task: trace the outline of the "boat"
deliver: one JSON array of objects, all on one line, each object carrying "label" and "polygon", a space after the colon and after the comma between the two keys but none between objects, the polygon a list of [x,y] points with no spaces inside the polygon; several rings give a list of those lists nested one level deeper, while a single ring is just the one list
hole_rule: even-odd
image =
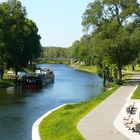
[{"label": "boat", "polygon": [[49,69],[45,68],[38,68],[36,69],[34,74],[24,76],[22,82],[22,87],[26,89],[38,89],[42,88],[42,87],[47,85],[53,82],[54,82],[54,76],[55,78],[53,71]]}]

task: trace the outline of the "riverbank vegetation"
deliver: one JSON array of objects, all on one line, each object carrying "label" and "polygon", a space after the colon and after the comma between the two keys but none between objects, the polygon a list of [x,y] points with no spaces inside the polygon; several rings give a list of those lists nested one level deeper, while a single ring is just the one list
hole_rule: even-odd
[{"label": "riverbank vegetation", "polygon": [[[98,75],[103,79],[103,83],[105,87],[110,82],[122,83],[122,70],[124,66],[130,65],[132,66],[132,70],[134,70],[136,64],[139,64],[140,60],[140,37],[139,39],[140,31],[140,1],[136,0],[130,1],[123,1],[125,0],[118,1],[100,0],[96,0],[90,3],[87,8],[82,17],[82,21],[83,29],[86,33],[78,40],[74,41],[70,48],[62,49],[56,53],[63,52],[59,57],[61,58],[61,56],[69,59],[69,63],[72,64],[76,63],[81,64],[87,66],[96,66]],[[66,55],[64,56],[63,54],[64,52]]]},{"label": "riverbank vegetation", "polygon": [[74,68],[78,70],[92,73],[97,73],[97,71],[96,66],[89,66],[81,65],[77,65],[75,66],[71,66]]},{"label": "riverbank vegetation", "polygon": [[59,109],[52,113],[46,118],[42,121],[39,127],[39,132],[42,140],[63,140],[84,140],[84,139],[80,134],[77,129],[77,124],[80,119],[85,115],[99,104],[114,92],[118,87],[114,87],[114,88],[105,92],[104,92],[91,100],[86,102],[82,102],[78,104],[68,105],[65,106]]},{"label": "riverbank vegetation", "polygon": [[3,80],[0,80],[0,88],[5,88],[10,86],[14,86],[14,82],[10,80],[5,80],[7,79]]},{"label": "riverbank vegetation", "polygon": [[65,64],[70,65],[70,55],[69,53],[71,52],[68,52],[68,48],[57,47],[53,47],[53,46],[51,47],[42,47],[42,51],[41,55],[36,61],[36,63],[40,63],[44,64],[42,63],[57,64]]},{"label": "riverbank vegetation", "polygon": [[26,8],[22,6],[21,2],[17,0],[8,0],[8,1],[0,3],[0,79],[3,79],[3,75],[5,70],[8,69],[12,69],[15,73],[17,76],[17,72],[26,67],[29,63],[32,64],[32,63],[36,58],[40,56],[41,49],[40,40],[40,35],[38,35],[38,29],[35,23],[31,20],[27,18],[27,15]]}]

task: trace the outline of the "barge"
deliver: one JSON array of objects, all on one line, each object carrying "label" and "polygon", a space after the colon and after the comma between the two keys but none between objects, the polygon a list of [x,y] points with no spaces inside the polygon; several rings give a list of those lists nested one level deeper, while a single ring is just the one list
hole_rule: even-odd
[{"label": "barge", "polygon": [[54,74],[52,70],[45,68],[43,69],[39,68],[37,69],[36,69],[35,73],[31,75],[27,75],[23,77],[22,83],[22,87],[26,89],[38,89],[42,88],[42,87],[47,85],[53,82],[54,82]]}]

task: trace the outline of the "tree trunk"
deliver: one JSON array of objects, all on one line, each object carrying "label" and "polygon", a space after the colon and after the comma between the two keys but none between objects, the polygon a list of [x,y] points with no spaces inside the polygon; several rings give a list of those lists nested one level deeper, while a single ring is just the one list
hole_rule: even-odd
[{"label": "tree trunk", "polygon": [[15,81],[17,85],[18,79],[18,69],[16,67],[15,72],[16,78]]},{"label": "tree trunk", "polygon": [[117,76],[118,80],[122,80],[122,70],[121,72],[122,68],[122,65],[120,59],[120,51],[118,47],[117,57],[116,61],[117,60],[116,62],[117,66],[117,72],[118,78]]},{"label": "tree trunk", "polygon": [[103,75],[103,86],[106,87],[106,75],[104,70]]},{"label": "tree trunk", "polygon": [[0,68],[0,80],[4,78],[3,77],[4,72],[3,68]]},{"label": "tree trunk", "polygon": [[133,63],[132,65],[132,71],[136,70],[135,69],[135,65]]},{"label": "tree trunk", "polygon": [[16,68],[15,72],[16,78],[18,74],[18,70]]},{"label": "tree trunk", "polygon": [[122,67],[120,63],[117,64],[118,75],[118,79],[121,80],[122,80],[122,70],[121,72],[122,68]]},{"label": "tree trunk", "polygon": [[117,78],[117,69],[115,65],[114,72],[114,79],[116,82]]}]

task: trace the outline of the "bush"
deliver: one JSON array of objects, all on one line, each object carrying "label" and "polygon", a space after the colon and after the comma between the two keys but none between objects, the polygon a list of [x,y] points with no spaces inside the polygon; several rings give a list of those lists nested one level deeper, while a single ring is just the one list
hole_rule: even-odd
[{"label": "bush", "polygon": [[123,85],[124,81],[120,79],[118,79],[114,82],[118,85]]},{"label": "bush", "polygon": [[14,85],[12,81],[8,80],[0,80],[0,88],[5,88],[11,86],[13,86]]}]

